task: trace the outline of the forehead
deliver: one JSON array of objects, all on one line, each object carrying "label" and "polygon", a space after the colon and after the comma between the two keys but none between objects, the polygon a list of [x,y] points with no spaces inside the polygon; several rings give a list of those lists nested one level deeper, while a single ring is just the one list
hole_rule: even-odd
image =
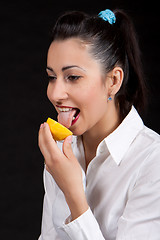
[{"label": "forehead", "polygon": [[98,68],[98,64],[89,53],[88,48],[89,50],[89,45],[85,44],[84,42],[79,39],[73,38],[65,40],[57,40],[52,42],[49,48],[48,53],[47,61],[47,65],[54,68],[59,66],[61,68],[67,65],[78,65],[84,68],[96,67],[95,66],[96,64]]}]

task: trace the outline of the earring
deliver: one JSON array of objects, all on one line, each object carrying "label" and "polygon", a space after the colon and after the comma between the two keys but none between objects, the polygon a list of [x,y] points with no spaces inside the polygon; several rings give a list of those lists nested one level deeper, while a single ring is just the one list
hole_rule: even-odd
[{"label": "earring", "polygon": [[112,99],[111,95],[109,98],[108,96],[108,101],[111,101]]}]

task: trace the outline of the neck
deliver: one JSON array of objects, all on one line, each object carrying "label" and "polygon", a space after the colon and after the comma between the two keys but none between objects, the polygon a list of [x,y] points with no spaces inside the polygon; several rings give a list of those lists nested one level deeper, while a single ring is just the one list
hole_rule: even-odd
[{"label": "neck", "polygon": [[86,167],[96,154],[97,146],[98,148],[99,143],[116,129],[120,123],[119,112],[116,108],[115,105],[114,107],[110,107],[104,117],[92,128],[83,134],[83,142],[85,153],[86,163]]}]

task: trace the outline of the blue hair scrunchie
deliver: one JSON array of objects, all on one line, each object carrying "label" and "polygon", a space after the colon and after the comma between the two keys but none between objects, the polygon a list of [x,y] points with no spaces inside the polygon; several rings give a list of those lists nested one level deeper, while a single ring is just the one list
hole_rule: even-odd
[{"label": "blue hair scrunchie", "polygon": [[97,15],[105,21],[107,21],[111,24],[112,24],[116,22],[116,18],[115,15],[111,10],[107,9],[103,11],[102,11]]}]

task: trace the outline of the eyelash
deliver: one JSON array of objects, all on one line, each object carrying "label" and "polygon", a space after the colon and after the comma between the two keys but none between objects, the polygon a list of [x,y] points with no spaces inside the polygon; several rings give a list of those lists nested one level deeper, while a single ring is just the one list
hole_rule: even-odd
[{"label": "eyelash", "polygon": [[80,77],[81,79],[81,76],[75,75],[70,75],[66,78],[70,81],[73,82],[79,79]]},{"label": "eyelash", "polygon": [[[70,82],[74,82],[81,78],[83,76],[75,75],[69,75],[68,77],[67,75],[67,80],[72,81]],[[48,78],[49,82],[57,80],[56,79],[56,77],[54,76],[48,76]]]},{"label": "eyelash", "polygon": [[56,80],[56,77],[52,76],[48,76],[48,81],[50,82]]}]

